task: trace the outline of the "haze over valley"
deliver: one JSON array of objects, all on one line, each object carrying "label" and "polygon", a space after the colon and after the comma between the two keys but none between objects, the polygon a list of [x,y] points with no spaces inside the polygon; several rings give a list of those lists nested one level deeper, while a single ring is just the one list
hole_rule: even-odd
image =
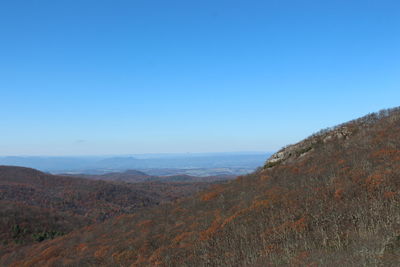
[{"label": "haze over valley", "polygon": [[175,154],[147,154],[124,156],[110,156],[62,157],[16,156],[0,157],[0,165],[21,166],[38,169],[44,172],[74,174],[102,174],[112,172],[119,172],[133,169],[142,171],[148,174],[161,175],[184,174],[198,176],[223,175],[238,175],[250,173],[262,164],[272,154],[264,152],[237,152],[235,153],[197,153]]},{"label": "haze over valley", "polygon": [[267,267],[272,266],[307,267],[399,267],[400,260],[400,0],[306,0],[207,0],[197,1],[167,0],[104,1],[96,0],[60,0],[20,1],[0,1],[0,267]]}]

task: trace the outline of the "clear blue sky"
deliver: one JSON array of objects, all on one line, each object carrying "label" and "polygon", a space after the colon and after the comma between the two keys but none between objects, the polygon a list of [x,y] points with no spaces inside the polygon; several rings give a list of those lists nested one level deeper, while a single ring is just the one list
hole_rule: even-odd
[{"label": "clear blue sky", "polygon": [[291,1],[211,0],[192,1],[160,0],[48,0],[0,1],[0,155],[81,155],[174,152],[273,151],[286,144],[296,142],[314,132],[377,110],[400,105],[400,1],[374,0]]}]

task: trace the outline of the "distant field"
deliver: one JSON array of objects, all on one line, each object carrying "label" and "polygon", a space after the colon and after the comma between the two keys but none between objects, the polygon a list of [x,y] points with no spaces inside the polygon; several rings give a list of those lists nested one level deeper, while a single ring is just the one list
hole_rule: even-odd
[{"label": "distant field", "polygon": [[102,157],[16,157],[0,157],[0,165],[19,166],[34,168],[46,172],[50,172],[56,174],[60,173],[77,174],[81,173],[90,174],[103,174],[113,172],[118,172],[135,169],[143,171],[148,174],[157,176],[182,174],[196,176],[231,175],[240,175],[249,173],[253,171],[258,167],[263,165],[266,160],[271,154],[266,152],[251,152],[247,153],[228,153],[186,154],[149,154],[126,156]]}]

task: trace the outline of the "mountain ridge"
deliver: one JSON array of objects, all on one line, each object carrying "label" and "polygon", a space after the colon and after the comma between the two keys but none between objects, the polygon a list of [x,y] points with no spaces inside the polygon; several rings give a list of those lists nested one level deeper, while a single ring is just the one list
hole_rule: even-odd
[{"label": "mountain ridge", "polygon": [[221,185],[216,185],[189,198],[143,210],[133,215],[124,215],[41,244],[21,249],[18,253],[9,253],[1,258],[0,263],[12,266],[38,266],[42,264],[53,266],[83,265],[92,266],[295,266],[330,266],[340,264],[344,266],[397,266],[400,258],[400,245],[397,241],[400,237],[400,150],[400,108],[395,108],[366,116],[318,133],[298,143],[282,149],[267,160],[265,164],[255,172]]}]

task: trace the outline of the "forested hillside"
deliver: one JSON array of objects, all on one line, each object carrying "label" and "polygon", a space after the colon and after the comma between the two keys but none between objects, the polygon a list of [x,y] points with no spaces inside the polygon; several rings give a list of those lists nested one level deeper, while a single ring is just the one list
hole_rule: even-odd
[{"label": "forested hillside", "polygon": [[154,206],[164,202],[173,201],[179,198],[190,195],[209,186],[209,183],[167,183],[153,182],[129,184],[130,183],[97,181],[82,178],[50,175],[33,169],[18,167],[0,166],[0,255],[7,251],[11,251],[18,247],[35,243],[60,236],[79,228],[122,214],[130,214],[146,207]]},{"label": "forested hillside", "polygon": [[235,178],[237,176],[231,175],[223,175],[211,176],[199,177],[182,174],[178,174],[162,176],[148,175],[142,172],[134,170],[129,170],[124,172],[116,172],[103,174],[99,175],[81,174],[73,175],[76,176],[96,180],[128,182],[131,183],[156,182],[162,182],[167,183],[174,182],[195,182],[199,183],[206,182],[214,182],[230,180]]},{"label": "forested hillside", "polygon": [[0,264],[14,266],[289,266],[381,266],[398,266],[400,258],[400,109],[392,109],[373,114],[318,133],[297,144],[284,148],[269,159],[264,166],[254,173],[212,188],[189,198],[142,210],[132,215],[123,215],[51,240],[4,255]]}]

